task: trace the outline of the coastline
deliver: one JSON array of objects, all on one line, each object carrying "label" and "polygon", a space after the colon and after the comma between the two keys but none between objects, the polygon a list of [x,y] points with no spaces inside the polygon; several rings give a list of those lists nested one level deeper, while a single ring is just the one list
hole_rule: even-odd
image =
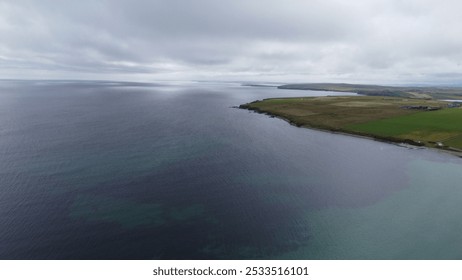
[{"label": "coastline", "polygon": [[345,92],[353,92],[361,95],[370,96],[383,96],[409,98],[451,99],[447,97],[450,97],[457,100],[462,100],[462,87],[449,87],[427,86],[389,86],[369,84],[359,84],[337,83],[301,83],[299,84],[285,84],[278,87],[279,89],[302,90],[322,91]]},{"label": "coastline", "polygon": [[328,133],[337,134],[348,136],[361,138],[385,143],[391,144],[405,148],[412,149],[427,149],[462,158],[462,150],[460,151],[450,147],[443,147],[439,148],[426,146],[422,144],[409,139],[402,139],[390,137],[385,137],[376,135],[368,134],[345,130],[339,129],[334,129],[326,127],[305,125],[299,124],[289,119],[258,108],[250,107],[249,103],[236,106],[234,108],[247,110],[253,112],[269,116],[271,118],[277,118],[285,121],[289,123],[290,125],[306,129],[311,129]]}]

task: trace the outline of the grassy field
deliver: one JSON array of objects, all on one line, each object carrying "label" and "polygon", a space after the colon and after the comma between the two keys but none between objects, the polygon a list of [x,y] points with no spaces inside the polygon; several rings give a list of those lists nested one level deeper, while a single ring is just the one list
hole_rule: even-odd
[{"label": "grassy field", "polygon": [[[441,101],[403,98],[360,96],[349,96],[345,97],[320,97],[286,98],[267,99],[246,104],[239,107],[283,118],[295,125],[343,132],[373,137],[379,139],[395,142],[404,142],[417,145],[423,145],[431,147],[442,147],[438,142],[443,143],[444,148],[453,148],[462,149],[462,126],[460,122],[462,118],[462,108],[447,108],[448,102]],[[435,111],[427,111],[401,108],[405,106],[412,106],[439,107],[442,109]]]},{"label": "grassy field", "polygon": [[421,141],[429,146],[438,142],[455,148],[462,149],[462,108],[453,108],[429,112],[420,112],[410,115],[395,117],[375,121],[371,121],[361,124],[350,125],[344,128],[352,131],[382,136],[390,136],[402,139],[411,139]]}]

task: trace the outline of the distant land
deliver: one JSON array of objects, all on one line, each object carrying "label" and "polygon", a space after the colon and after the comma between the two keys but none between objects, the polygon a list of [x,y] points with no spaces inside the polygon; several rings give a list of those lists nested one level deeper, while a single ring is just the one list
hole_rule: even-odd
[{"label": "distant land", "polygon": [[262,113],[281,118],[296,126],[339,132],[367,137],[387,142],[400,143],[442,149],[458,156],[462,156],[462,127],[460,123],[462,116],[462,104],[431,99],[423,99],[381,96],[329,96],[322,97],[272,98],[240,105],[240,108]]},{"label": "distant land", "polygon": [[452,87],[432,86],[429,87],[425,86],[390,86],[370,85],[358,84],[336,83],[302,83],[300,84],[289,84],[278,86],[279,89],[309,90],[320,91],[351,92],[369,96],[387,96],[394,97],[417,98],[423,99],[427,98],[440,99],[462,99],[462,87],[458,87],[450,86]]}]

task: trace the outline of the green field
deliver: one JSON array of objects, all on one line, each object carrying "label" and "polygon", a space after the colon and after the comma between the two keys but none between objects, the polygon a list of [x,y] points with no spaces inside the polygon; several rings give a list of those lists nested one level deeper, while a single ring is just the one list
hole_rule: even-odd
[{"label": "green field", "polygon": [[[242,108],[283,118],[293,125],[355,134],[392,142],[403,142],[411,144],[437,148],[462,150],[462,108],[448,108],[449,102],[427,99],[360,96],[348,96],[336,97],[329,96],[325,97],[277,98],[252,102],[239,106]],[[402,108],[406,106],[419,106],[437,108],[441,109],[434,111],[408,109]]]},{"label": "green field", "polygon": [[445,145],[460,149],[462,149],[462,109],[458,108],[450,108],[437,111],[427,112],[419,112],[414,114],[389,118],[381,120],[372,121],[361,124],[357,124],[346,126],[345,128],[352,131],[382,136],[390,136],[405,139],[411,139],[416,141],[420,141],[430,146],[436,142],[439,142]]}]

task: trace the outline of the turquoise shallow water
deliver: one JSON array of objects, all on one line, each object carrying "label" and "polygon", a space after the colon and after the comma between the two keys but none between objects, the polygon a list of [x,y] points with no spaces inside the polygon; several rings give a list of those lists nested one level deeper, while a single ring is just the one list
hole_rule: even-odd
[{"label": "turquoise shallow water", "polygon": [[314,258],[331,259],[444,259],[452,258],[460,259],[462,250],[459,236],[462,229],[460,221],[460,199],[462,195],[460,166],[452,163],[436,163],[424,160],[410,161],[408,168],[411,177],[409,188],[396,193],[381,201],[367,207],[351,209],[334,208],[317,211],[307,211],[305,219],[312,225],[313,238],[308,244],[295,251],[278,257],[283,258],[295,258],[310,259]]},{"label": "turquoise shallow water", "polygon": [[321,259],[461,259],[462,196],[461,187],[462,159],[423,149],[410,149],[369,140],[293,127],[281,120],[230,107],[258,99],[284,96],[323,95],[327,93],[248,87],[227,83],[150,84],[102,82],[2,81],[0,86],[0,255],[2,259]]}]

